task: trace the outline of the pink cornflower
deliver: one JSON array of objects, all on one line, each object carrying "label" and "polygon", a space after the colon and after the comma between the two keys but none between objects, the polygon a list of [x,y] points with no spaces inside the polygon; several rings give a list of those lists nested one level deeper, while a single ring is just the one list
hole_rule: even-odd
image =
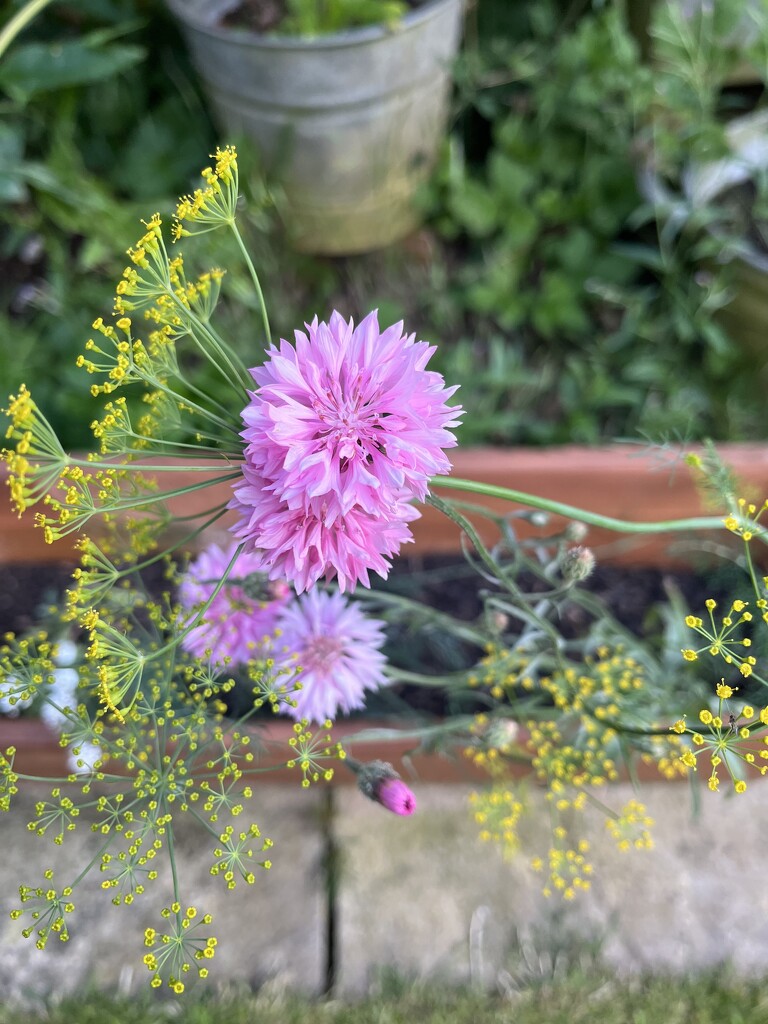
[{"label": "pink cornflower", "polygon": [[306,719],[319,724],[363,706],[366,692],[387,684],[383,670],[386,660],[380,649],[384,642],[383,623],[369,618],[355,605],[339,593],[325,592],[315,588],[283,607],[277,624],[280,634],[276,647],[283,651],[274,655],[279,668],[288,665],[302,669],[297,678],[302,688],[291,696],[297,701],[297,707],[286,707],[287,713],[297,720]]},{"label": "pink cornflower", "polygon": [[[259,643],[274,633],[278,617],[290,595],[290,588],[283,582],[269,582],[264,572],[263,559],[257,554],[241,553],[231,570],[227,581],[210,605],[201,624],[192,629],[182,642],[183,648],[198,657],[205,656],[210,649],[212,661],[221,663],[228,659],[234,664],[243,664],[253,657]],[[179,600],[185,610],[192,611],[207,600],[224,574],[236,551],[237,542],[223,550],[213,543],[191,563],[179,589]]]},{"label": "pink cornflower", "polygon": [[285,341],[269,350],[265,365],[251,371],[258,386],[243,414],[245,449],[243,481],[236,486],[231,506],[240,514],[234,534],[248,542],[250,550],[261,550],[272,577],[288,578],[301,593],[324,575],[328,579],[337,577],[342,592],[360,582],[367,586],[369,569],[387,577],[390,557],[412,537],[407,524],[421,514],[408,503],[426,499],[429,477],[451,471],[444,449],[457,445],[450,428],[457,427],[461,408],[446,405],[456,388],[446,388],[441,374],[425,369],[435,347],[402,333],[402,322],[380,332],[375,312],[355,327],[334,311],[328,324],[314,320],[305,333],[295,331],[295,346]]}]

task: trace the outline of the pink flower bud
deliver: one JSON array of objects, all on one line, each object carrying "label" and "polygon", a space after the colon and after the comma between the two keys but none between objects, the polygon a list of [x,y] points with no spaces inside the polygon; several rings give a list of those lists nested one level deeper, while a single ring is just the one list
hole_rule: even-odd
[{"label": "pink flower bud", "polygon": [[383,781],[378,790],[377,799],[385,808],[396,814],[406,816],[413,814],[416,808],[416,803],[414,795],[407,785],[400,779],[388,779]]},{"label": "pink flower bud", "polygon": [[393,813],[403,816],[408,816],[414,813],[416,806],[415,796],[410,789],[400,778],[398,774],[389,763],[379,760],[362,763],[348,756],[344,763],[357,775],[358,787],[364,795],[380,804]]}]

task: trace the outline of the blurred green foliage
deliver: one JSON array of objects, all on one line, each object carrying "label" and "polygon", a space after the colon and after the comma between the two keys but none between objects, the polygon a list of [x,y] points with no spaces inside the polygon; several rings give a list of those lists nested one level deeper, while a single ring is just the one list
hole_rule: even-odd
[{"label": "blurred green foliage", "polygon": [[[638,19],[638,5],[594,0],[477,0],[468,13],[464,50],[456,66],[453,130],[424,201],[428,229],[392,250],[350,259],[316,259],[291,252],[265,196],[256,153],[240,150],[244,184],[256,204],[245,226],[255,249],[275,332],[285,336],[316,314],[325,318],[333,307],[358,318],[378,306],[382,322],[405,318],[407,327],[438,344],[435,366],[460,385],[469,412],[460,437],[463,444],[593,442],[616,436],[760,438],[768,427],[761,377],[725,331],[716,313],[729,298],[729,269],[718,264],[718,245],[707,228],[717,211],[685,211],[670,230],[643,174],[645,167],[674,195],[687,160],[721,153],[723,116],[753,104],[762,87],[725,87],[734,70],[766,68],[768,0],[718,0],[683,18],[676,3],[647,4],[650,15]],[[59,0],[37,16],[0,60],[0,333],[0,378],[8,392],[26,380],[68,446],[87,443],[87,379],[73,366],[95,316],[108,313],[127,247],[140,234],[139,220],[157,209],[167,217],[177,196],[197,184],[199,168],[219,140],[178,32],[160,0]],[[260,360],[251,324],[224,309],[230,335],[252,366]],[[233,269],[223,291],[249,302],[248,281]]]},{"label": "blurred green foliage", "polygon": [[[759,397],[762,385],[715,315],[728,299],[729,271],[714,264],[721,245],[705,229],[715,210],[687,211],[672,234],[662,232],[656,198],[649,194],[647,177],[658,175],[666,190],[679,190],[682,170],[691,159],[713,158],[724,153],[723,112],[738,105],[739,95],[723,87],[737,65],[765,68],[768,11],[749,10],[762,28],[748,47],[734,30],[747,12],[747,0],[720,0],[685,18],[677,3],[656,4],[644,29],[651,34],[652,64],[642,56],[640,42],[630,30],[623,4],[528,4],[524,38],[484,42],[481,30],[463,56],[457,77],[463,109],[460,122],[434,184],[428,209],[438,231],[463,253],[453,278],[451,320],[464,322],[475,337],[459,342],[464,354],[440,353],[447,369],[462,363],[484,381],[483,417],[465,426],[471,440],[491,439],[546,443],[635,435],[734,438],[764,435],[768,422]],[[502,349],[486,339],[504,337]]]},{"label": "blurred green foliage", "polygon": [[585,940],[569,949],[567,931],[565,935],[533,947],[536,955],[529,963],[524,952],[510,951],[510,971],[503,972],[503,995],[444,984],[414,982],[381,969],[372,994],[363,999],[311,1001],[268,991],[254,994],[240,990],[225,991],[216,998],[205,993],[182,1001],[152,1000],[142,994],[115,998],[95,992],[52,1000],[43,1007],[0,1007],[0,1024],[164,1024],[170,1018],[182,1024],[385,1024],[467,1024],[591,1024],[597,1018],[604,1024],[682,1024],[763,1024],[767,1016],[764,979],[754,976],[743,978],[719,968],[702,974],[672,976],[639,974],[626,981],[600,970]]},{"label": "blurred green foliage", "polygon": [[88,441],[87,382],[74,365],[96,316],[110,311],[114,286],[124,266],[126,248],[140,232],[139,219],[188,188],[213,144],[214,134],[178,35],[159,0],[81,0],[77,3],[54,3],[29,25],[0,60],[0,200],[2,207],[0,306],[0,378],[8,391],[28,381],[68,445],[83,445]]}]

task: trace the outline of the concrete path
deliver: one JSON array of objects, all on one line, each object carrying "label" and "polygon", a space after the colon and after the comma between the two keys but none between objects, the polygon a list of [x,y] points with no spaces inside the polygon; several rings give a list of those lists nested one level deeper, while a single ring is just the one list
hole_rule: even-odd
[{"label": "concrete path", "polygon": [[[768,841],[765,784],[755,783],[739,798],[702,793],[700,813],[694,817],[686,784],[646,784],[639,795],[656,821],[654,850],[618,853],[599,813],[590,813],[587,825],[595,871],[592,890],[571,903],[541,896],[541,878],[528,867],[527,858],[547,847],[548,818],[541,792],[532,792],[533,811],[522,828],[523,850],[519,857],[506,862],[495,847],[479,842],[468,804],[468,785],[417,785],[418,813],[410,818],[395,818],[348,787],[304,791],[286,786],[264,786],[259,790],[255,820],[274,841],[272,871],[259,873],[256,884],[228,894],[221,880],[210,877],[211,844],[198,829],[184,825],[179,832],[179,864],[192,901],[212,913],[219,942],[211,977],[320,995],[333,973],[337,995],[359,995],[376,986],[387,973],[509,988],[572,964],[601,963],[626,973],[650,970],[695,970],[730,961],[741,971],[757,975],[768,971],[768,891],[763,864]],[[40,954],[9,917],[20,881],[39,882],[50,864],[63,884],[97,840],[84,822],[57,852],[24,828],[39,792],[34,788],[20,792],[14,811],[0,817],[0,998],[17,1000],[75,991],[89,984],[131,992],[147,983],[142,963],[144,927],[158,925],[158,909],[148,893],[130,908],[112,908],[94,877],[80,897],[68,944],[53,943]],[[611,787],[611,804],[620,804],[634,795],[628,785]],[[167,878],[154,883],[165,896]]]}]

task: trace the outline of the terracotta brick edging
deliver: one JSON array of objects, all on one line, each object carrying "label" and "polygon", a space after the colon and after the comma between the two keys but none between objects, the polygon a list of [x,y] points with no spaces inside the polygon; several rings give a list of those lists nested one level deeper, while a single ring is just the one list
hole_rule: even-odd
[{"label": "terracotta brick edging", "polygon": [[[361,718],[334,723],[331,732],[333,742],[340,741],[349,755],[362,762],[380,759],[389,762],[408,784],[488,785],[490,778],[488,773],[465,757],[456,749],[450,753],[416,752],[418,741],[413,730],[398,722]],[[33,776],[41,781],[66,777],[70,772],[58,735],[40,719],[31,717],[7,718],[0,716],[0,752],[11,746],[15,747],[14,768],[19,774]],[[290,738],[295,735],[292,722],[286,719],[278,719],[251,730],[254,772],[250,773],[245,763],[243,782],[300,786],[302,776],[299,767],[289,768],[285,764],[291,757]],[[526,778],[536,785],[524,748],[526,734],[523,729],[520,738],[520,753],[516,759],[508,762],[505,774],[510,780]],[[325,762],[334,769],[333,787],[355,785],[355,774],[339,762]],[[661,781],[663,777],[652,764],[639,761],[631,778],[645,782]],[[123,774],[120,766],[106,770]],[[623,771],[620,781],[628,781],[629,775]],[[681,776],[673,781],[688,781]]]},{"label": "terracotta brick edging", "polygon": [[[412,735],[397,728],[397,723],[366,719],[335,723],[331,731],[333,742],[341,741],[348,753],[361,762],[380,758],[386,759],[407,779],[420,782],[469,783],[487,780],[488,776],[461,756],[438,756],[423,753],[413,754],[418,744]],[[21,774],[34,775],[42,779],[63,777],[68,774],[65,751],[60,745],[58,735],[41,720],[33,717],[5,718],[0,715],[0,752],[12,745],[16,750],[14,767]],[[292,721],[282,718],[250,729],[254,758],[253,766],[264,782],[300,785],[301,769],[284,767],[292,755],[288,740],[295,735]],[[341,763],[327,763],[335,769],[333,782],[337,785],[354,784],[356,776]],[[386,738],[374,735],[383,729],[391,731],[391,736]],[[248,777],[248,766],[243,763],[244,773]],[[263,775],[264,768],[273,769]]]},{"label": "terracotta brick edging", "polygon": [[[453,464],[453,476],[522,491],[617,518],[641,522],[720,513],[722,509],[707,508],[693,476],[681,460],[665,462],[663,454],[627,444],[616,444],[602,447],[568,446],[549,448],[468,448],[449,453]],[[20,518],[0,495],[0,564],[48,564],[77,560],[71,539],[46,546],[31,511]],[[666,534],[627,537],[603,529],[589,528],[586,540],[595,550],[600,561],[616,564],[657,566],[669,563],[672,537]],[[741,483],[746,498],[761,501],[768,495],[768,445],[731,443],[718,446],[719,455]],[[422,515],[412,526],[415,543],[404,548],[403,555],[447,554],[459,550],[459,528],[430,506],[423,506]],[[176,500],[176,505],[185,515],[227,499],[231,485],[223,484]],[[510,503],[437,487],[442,496],[486,505],[495,514],[509,513],[514,507]],[[193,471],[174,473],[172,485],[175,489],[199,477]],[[522,520],[517,525],[521,537],[542,531]],[[479,527],[485,541],[494,540],[494,528],[485,523]],[[5,475],[6,466],[0,466],[0,481]],[[218,524],[221,530],[227,526],[226,520]]]}]

